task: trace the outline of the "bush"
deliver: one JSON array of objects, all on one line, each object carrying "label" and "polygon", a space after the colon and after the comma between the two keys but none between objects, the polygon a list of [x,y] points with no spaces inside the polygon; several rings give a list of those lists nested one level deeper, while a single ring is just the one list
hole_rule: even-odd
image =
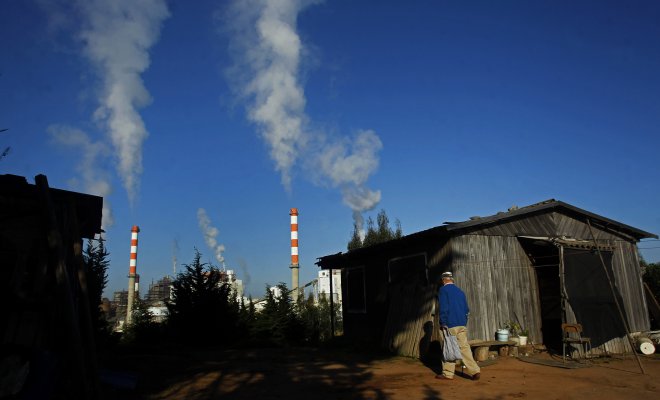
[{"label": "bush", "polygon": [[[643,280],[648,286],[656,301],[660,302],[660,263],[654,263],[646,265],[644,274],[643,275]],[[660,329],[660,321],[654,318],[653,312],[651,315],[651,323],[652,329]]]},{"label": "bush", "polygon": [[201,262],[201,254],[197,250],[192,264],[184,265],[185,271],[179,274],[173,282],[172,299],[166,303],[169,311],[168,326],[175,338],[184,340],[190,343],[222,343],[235,338],[238,331],[238,321],[239,313],[238,304],[235,299],[224,274],[217,267]]}]

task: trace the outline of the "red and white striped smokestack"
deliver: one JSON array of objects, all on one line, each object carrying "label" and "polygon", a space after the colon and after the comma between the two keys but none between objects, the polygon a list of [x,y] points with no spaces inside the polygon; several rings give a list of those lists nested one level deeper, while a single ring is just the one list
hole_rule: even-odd
[{"label": "red and white striped smokestack", "polygon": [[291,263],[290,267],[292,270],[292,288],[295,300],[299,299],[298,298],[299,274],[299,264],[298,241],[298,212],[297,208],[291,208],[290,211],[291,241]]},{"label": "red and white striped smokestack", "polygon": [[137,258],[138,236],[140,230],[138,226],[133,226],[131,230],[131,246],[130,251],[129,272],[128,279],[129,277],[128,290],[128,299],[126,320],[126,324],[130,323],[132,319],[132,312],[133,304],[135,300],[136,284],[137,272],[136,274],[137,266]]},{"label": "red and white striped smokestack", "polygon": [[291,227],[291,265],[296,267],[299,263],[298,254],[298,210],[295,208],[291,208],[290,212],[291,222],[290,221]]}]

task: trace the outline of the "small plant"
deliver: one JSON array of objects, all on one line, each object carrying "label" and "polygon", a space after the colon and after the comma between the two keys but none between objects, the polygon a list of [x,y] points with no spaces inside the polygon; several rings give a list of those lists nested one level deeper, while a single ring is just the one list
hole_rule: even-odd
[{"label": "small plant", "polygon": [[508,330],[512,336],[529,336],[529,331],[527,328],[523,328],[518,322],[511,320],[503,324],[503,327]]},{"label": "small plant", "polygon": [[516,335],[520,332],[521,328],[520,324],[514,321],[511,320],[504,323],[504,328],[508,330],[512,336]]}]

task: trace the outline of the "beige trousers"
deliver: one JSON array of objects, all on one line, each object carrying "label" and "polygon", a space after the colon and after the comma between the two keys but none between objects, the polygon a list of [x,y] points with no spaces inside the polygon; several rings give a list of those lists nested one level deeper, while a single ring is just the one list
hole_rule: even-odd
[{"label": "beige trousers", "polygon": [[[471,376],[480,372],[480,368],[474,360],[470,346],[467,340],[467,330],[465,326],[450,327],[449,329],[450,334],[456,336],[462,356],[462,362],[465,367],[467,374]],[[455,372],[456,362],[448,362],[442,361],[443,370],[442,375],[448,378],[453,379]]]}]

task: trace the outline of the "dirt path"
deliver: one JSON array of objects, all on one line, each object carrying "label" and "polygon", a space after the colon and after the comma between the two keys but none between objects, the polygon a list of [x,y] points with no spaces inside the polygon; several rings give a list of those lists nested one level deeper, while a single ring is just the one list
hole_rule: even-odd
[{"label": "dirt path", "polygon": [[[129,366],[129,370],[138,379],[135,389],[118,389],[110,385],[104,385],[103,398],[142,399],[306,399],[390,399],[394,400],[435,399],[449,400],[454,399],[554,399],[660,399],[660,357],[656,355],[641,359],[647,375],[642,375],[634,357],[630,356],[626,359],[601,359],[593,361],[589,368],[565,369],[525,362],[512,357],[500,358],[493,364],[483,367],[481,381],[471,381],[458,376],[452,381],[435,380],[435,371],[416,360],[404,358],[372,358],[344,353],[305,349],[262,349],[240,351],[236,350],[174,351],[164,355],[127,355],[108,360],[107,367]],[[548,355],[536,355],[541,360],[551,360]]]}]

